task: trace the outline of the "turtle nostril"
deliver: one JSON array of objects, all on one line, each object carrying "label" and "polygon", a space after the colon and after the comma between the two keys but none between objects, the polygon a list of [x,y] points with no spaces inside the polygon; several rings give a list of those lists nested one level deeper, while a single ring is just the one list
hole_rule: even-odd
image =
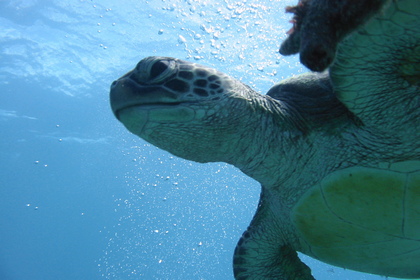
[{"label": "turtle nostril", "polygon": [[112,82],[111,87],[112,88],[116,86],[118,82],[116,80]]}]

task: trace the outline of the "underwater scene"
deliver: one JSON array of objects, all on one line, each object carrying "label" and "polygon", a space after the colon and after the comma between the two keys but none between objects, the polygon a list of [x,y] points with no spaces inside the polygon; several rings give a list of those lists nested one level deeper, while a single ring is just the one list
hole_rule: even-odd
[{"label": "underwater scene", "polygon": [[[116,119],[110,107],[109,90],[112,82],[135,67],[146,56],[163,56],[174,57],[208,66],[228,74],[264,94],[278,81],[309,71],[300,63],[297,55],[285,57],[277,52],[291,25],[291,15],[284,12],[285,6],[296,5],[296,0],[231,1],[227,0],[65,0],[0,0],[0,211],[0,280],[196,279],[201,280],[233,279],[232,259],[237,242],[248,226],[257,208],[260,194],[260,184],[227,163],[197,163],[179,158],[152,145],[132,134]],[[377,280],[386,278],[332,266],[299,253],[300,258],[310,267],[315,278],[321,280]]]}]

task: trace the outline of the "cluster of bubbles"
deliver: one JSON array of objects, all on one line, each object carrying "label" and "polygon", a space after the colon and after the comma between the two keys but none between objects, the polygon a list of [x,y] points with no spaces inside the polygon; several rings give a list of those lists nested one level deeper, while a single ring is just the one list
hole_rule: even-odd
[{"label": "cluster of bubbles", "polygon": [[[157,33],[163,36],[168,33],[176,32],[178,46],[182,47],[186,54],[185,58],[195,60],[217,68],[222,71],[242,80],[259,91],[264,92],[275,83],[287,77],[292,67],[297,74],[305,71],[296,58],[286,59],[278,53],[279,44],[286,36],[285,32],[290,26],[289,20],[291,16],[284,13],[284,8],[288,1],[278,3],[270,2],[268,6],[265,2],[255,3],[249,3],[245,1],[229,1],[217,2],[188,0],[177,4],[162,1],[168,5],[161,7],[166,13],[171,14],[178,20],[170,24],[166,24],[166,28],[157,29]],[[226,70],[215,65],[226,65]]]},{"label": "cluster of bubbles", "polygon": [[[115,227],[107,230],[109,238],[105,254],[100,261],[100,270],[107,279],[120,279],[124,277],[151,277],[163,279],[175,275],[189,275],[193,271],[201,267],[200,273],[210,273],[203,266],[210,264],[216,266],[220,256],[227,252],[223,245],[217,244],[217,238],[223,238],[236,245],[236,237],[246,225],[240,225],[240,221],[231,210],[227,201],[235,202],[236,188],[221,180],[234,180],[240,172],[232,172],[232,168],[225,164],[212,164],[198,167],[193,163],[175,157],[148,144],[133,145],[129,150],[125,150],[128,170],[124,178],[129,194],[126,198],[115,198],[116,210],[121,215]],[[231,251],[227,253],[228,260],[222,261],[230,268]],[[241,178],[237,178],[238,188],[245,188]],[[255,203],[249,203],[251,208],[255,207],[258,194],[252,197]],[[247,195],[243,194],[238,200],[239,204]],[[237,234],[230,235],[233,229],[238,230]],[[225,217],[223,223],[216,217]],[[226,269],[226,275],[230,275],[230,271]],[[205,258],[210,253],[212,258]],[[216,195],[218,200],[212,199]],[[246,207],[240,207],[245,211]]]}]

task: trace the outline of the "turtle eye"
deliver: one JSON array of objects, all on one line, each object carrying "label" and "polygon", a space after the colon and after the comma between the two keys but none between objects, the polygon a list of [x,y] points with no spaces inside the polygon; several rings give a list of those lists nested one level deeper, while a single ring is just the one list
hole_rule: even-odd
[{"label": "turtle eye", "polygon": [[134,76],[138,82],[146,84],[156,84],[161,83],[165,81],[176,73],[177,65],[176,61],[172,59],[168,58],[156,57],[147,57],[139,62],[135,70]]},{"label": "turtle eye", "polygon": [[172,77],[175,73],[176,68],[176,64],[174,60],[162,59],[158,59],[151,63],[148,67],[149,75],[148,79],[148,83],[160,83],[165,81],[170,77]]},{"label": "turtle eye", "polygon": [[154,63],[152,67],[151,66],[150,74],[149,78],[152,80],[154,79],[161,74],[167,69],[168,69],[169,63],[166,61],[161,60]]}]

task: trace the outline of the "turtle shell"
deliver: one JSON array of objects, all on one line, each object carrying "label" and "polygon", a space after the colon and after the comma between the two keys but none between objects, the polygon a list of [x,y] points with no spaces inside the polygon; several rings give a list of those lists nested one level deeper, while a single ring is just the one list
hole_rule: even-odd
[{"label": "turtle shell", "polygon": [[420,266],[417,262],[420,258],[420,161],[407,161],[376,168],[357,166],[333,172],[321,180],[319,184],[310,189],[294,208],[292,218],[303,246],[307,246],[305,253],[331,264],[356,270],[390,276],[399,275],[414,276],[420,274]]}]

